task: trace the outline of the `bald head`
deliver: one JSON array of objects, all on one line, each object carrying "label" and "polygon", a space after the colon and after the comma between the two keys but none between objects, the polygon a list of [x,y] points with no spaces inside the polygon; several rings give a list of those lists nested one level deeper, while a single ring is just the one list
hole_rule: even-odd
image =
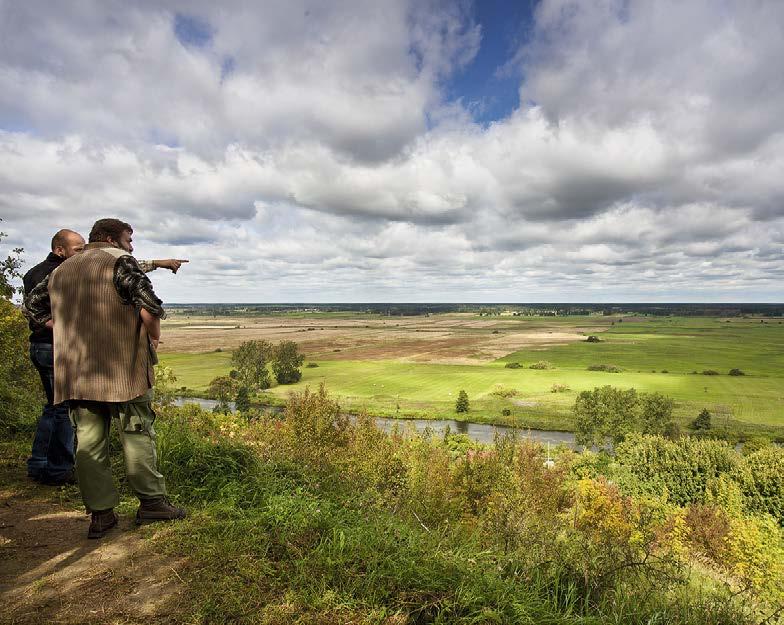
[{"label": "bald head", "polygon": [[53,253],[58,256],[65,259],[69,258],[74,255],[83,251],[85,245],[85,241],[81,235],[73,230],[65,229],[61,229],[52,237],[51,248]]}]

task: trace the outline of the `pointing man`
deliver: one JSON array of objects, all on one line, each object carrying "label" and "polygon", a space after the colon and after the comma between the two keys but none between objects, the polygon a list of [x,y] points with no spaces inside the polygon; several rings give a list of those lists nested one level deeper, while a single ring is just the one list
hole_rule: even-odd
[{"label": "pointing man", "polygon": [[[29,477],[47,485],[60,485],[73,482],[74,450],[74,432],[69,418],[67,402],[55,404],[53,400],[54,387],[53,336],[52,329],[30,321],[30,358],[39,373],[46,396],[46,403],[39,418],[33,442],[31,455],[27,462],[27,473]],[[77,232],[69,229],[61,229],[52,238],[51,251],[45,260],[29,270],[23,278],[24,291],[26,296],[56,268],[67,259],[83,251],[85,244],[84,238]],[[149,272],[159,268],[167,268],[176,274],[182,264],[189,261],[182,259],[148,260],[137,261],[144,272]]]},{"label": "pointing man", "polygon": [[157,470],[156,437],[153,425],[155,415],[151,407],[155,351],[160,335],[160,320],[165,314],[161,301],[156,295],[149,280],[130,253],[133,230],[130,225],[116,219],[100,219],[94,225],[84,251],[66,260],[31,292],[24,302],[30,317],[39,325],[54,322],[54,402],[69,401],[71,415],[79,440],[76,456],[76,470],[83,501],[92,515],[87,537],[100,538],[119,521],[113,509],[120,501],[111,476],[108,442],[110,423],[116,420],[125,458],[128,481],[140,500],[136,523],[183,518],[186,512],[167,501],[164,477]]}]

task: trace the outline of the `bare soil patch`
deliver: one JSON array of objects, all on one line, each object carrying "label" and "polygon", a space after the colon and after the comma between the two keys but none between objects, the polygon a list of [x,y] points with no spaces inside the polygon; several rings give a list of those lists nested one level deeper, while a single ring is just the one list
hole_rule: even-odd
[{"label": "bare soil patch", "polygon": [[0,621],[7,624],[157,623],[174,623],[184,584],[181,576],[186,564],[155,553],[144,536],[150,533],[136,530],[131,518],[121,518],[120,524],[100,540],[88,540],[86,536],[89,519],[86,515],[45,498],[32,498],[4,488],[0,493]]}]

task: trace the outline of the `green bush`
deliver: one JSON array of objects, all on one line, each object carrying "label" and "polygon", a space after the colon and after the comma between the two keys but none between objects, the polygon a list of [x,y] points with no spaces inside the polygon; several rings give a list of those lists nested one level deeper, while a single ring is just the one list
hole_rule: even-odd
[{"label": "green bush", "polygon": [[[600,474],[610,470],[625,486],[648,478],[636,476],[642,457],[629,440],[618,447],[623,462],[591,453],[579,457],[567,450],[557,452],[551,465],[541,445],[507,436],[487,447],[448,432],[443,437],[386,435],[365,415],[349,421],[323,389],[292,394],[282,418],[263,416],[251,423],[234,415],[214,415],[194,407],[162,409],[159,420],[160,463],[175,496],[198,506],[186,522],[168,527],[158,543],[176,555],[187,554],[193,565],[187,599],[197,612],[193,622],[430,622],[434,623],[531,622],[591,625],[606,622],[746,625],[737,601],[706,590],[699,597],[690,592],[684,567],[689,541],[689,516],[666,502],[667,487],[630,497]],[[764,572],[777,552],[761,550],[762,540],[776,536],[769,526],[728,526],[721,540],[723,564],[764,590],[778,579]],[[727,489],[713,481],[704,490],[717,501]],[[665,468],[674,448],[661,446],[657,466]],[[639,437],[641,445],[660,444],[654,437]],[[596,473],[575,480],[573,470]]]},{"label": "green bush", "polygon": [[711,429],[711,423],[712,415],[707,409],[703,409],[695,419],[691,423],[691,427],[695,430],[702,431]]},{"label": "green bush", "polygon": [[522,364],[518,362],[509,362],[505,364],[505,368],[512,369],[518,369],[522,368]]},{"label": "green bush", "polygon": [[622,369],[614,365],[602,364],[595,364],[587,366],[587,371],[597,371],[613,373],[618,373],[622,371]]},{"label": "green bush", "polygon": [[743,459],[724,441],[702,440],[686,437],[671,441],[659,436],[644,436],[637,434],[632,434],[615,447],[616,461],[625,466],[640,480],[660,485],[665,489],[670,501],[680,506],[703,502],[708,481],[723,474],[732,475],[737,472]]},{"label": "green bush", "polygon": [[547,370],[555,368],[552,363],[548,361],[540,361],[530,364],[528,369],[539,370]]},{"label": "green bush", "polygon": [[28,431],[33,429],[45,398],[39,377],[29,358],[28,324],[18,308],[9,301],[0,297],[0,433],[6,435],[22,430]]},{"label": "green bush", "polygon": [[737,368],[734,368],[729,370],[728,375],[733,376],[743,376],[746,374],[742,370]]}]

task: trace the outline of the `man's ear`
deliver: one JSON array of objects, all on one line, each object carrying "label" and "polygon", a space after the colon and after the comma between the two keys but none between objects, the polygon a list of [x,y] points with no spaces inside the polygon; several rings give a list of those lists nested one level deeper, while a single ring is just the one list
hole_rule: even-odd
[{"label": "man's ear", "polygon": [[64,257],[65,253],[65,250],[63,246],[56,246],[52,251],[55,255],[60,257]]}]

